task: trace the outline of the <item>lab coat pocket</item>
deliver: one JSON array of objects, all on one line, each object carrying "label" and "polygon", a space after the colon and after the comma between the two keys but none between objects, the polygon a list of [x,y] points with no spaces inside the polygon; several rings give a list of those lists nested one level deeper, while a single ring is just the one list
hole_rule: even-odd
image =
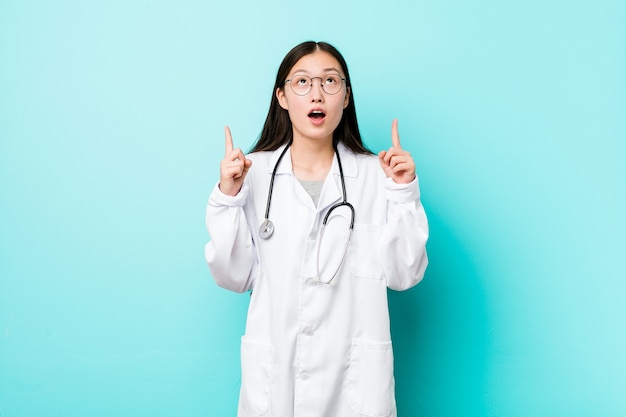
[{"label": "lab coat pocket", "polygon": [[272,357],[273,353],[272,346],[252,341],[243,336],[241,343],[241,366],[242,378],[240,400],[242,409],[249,415],[257,417],[266,415],[270,407],[271,377]]},{"label": "lab coat pocket", "polygon": [[350,241],[350,246],[348,251],[350,270],[352,276],[358,278],[382,280],[384,276],[382,264],[378,248],[381,241],[382,227],[368,224],[355,224]]},{"label": "lab coat pocket", "polygon": [[393,354],[391,342],[372,342],[360,340],[355,340],[352,345],[347,382],[351,409],[361,416],[374,417],[388,417],[392,415],[395,409],[393,366]]}]

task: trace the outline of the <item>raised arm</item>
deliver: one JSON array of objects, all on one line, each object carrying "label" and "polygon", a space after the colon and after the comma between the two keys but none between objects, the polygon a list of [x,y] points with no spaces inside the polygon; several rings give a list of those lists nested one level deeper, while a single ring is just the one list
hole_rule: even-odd
[{"label": "raised arm", "polygon": [[398,124],[397,119],[392,122],[392,147],[379,153],[380,164],[387,177],[385,185],[385,191],[388,202],[387,224],[383,233],[380,249],[383,255],[383,265],[387,279],[387,287],[396,290],[402,290],[410,288],[416,284],[423,278],[428,262],[426,247],[429,231],[426,215],[420,199],[420,192],[415,170],[415,163],[410,153],[401,147],[398,131]]},{"label": "raised arm", "polygon": [[247,159],[239,148],[234,149],[230,129],[225,127],[225,156],[220,165],[220,183],[214,187],[208,202],[206,212],[206,225],[211,239],[205,246],[205,257],[214,279],[219,286],[237,292],[243,292],[252,288],[257,261],[256,254],[250,231],[243,208],[247,201],[248,193],[245,178],[252,164],[251,160]]}]

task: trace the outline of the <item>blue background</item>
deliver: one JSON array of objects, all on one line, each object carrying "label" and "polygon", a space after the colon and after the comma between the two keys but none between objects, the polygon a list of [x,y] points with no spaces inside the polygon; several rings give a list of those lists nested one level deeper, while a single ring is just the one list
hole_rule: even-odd
[{"label": "blue background", "polygon": [[235,144],[247,150],[258,136],[267,111],[277,64],[292,46],[309,39],[330,41],[341,50],[349,63],[360,124],[365,141],[374,151],[389,147],[391,119],[399,118],[402,144],[414,154],[431,227],[430,266],[424,281],[411,291],[390,294],[400,417],[626,416],[626,103],[626,3],[620,0],[572,1],[388,1],[375,5],[360,1],[299,3],[276,1],[1,1],[0,5],[0,417],[167,416],[234,416],[239,385],[239,339],[243,330],[248,297],[221,290],[213,282],[203,259],[205,205],[223,154],[223,125],[230,124]]}]

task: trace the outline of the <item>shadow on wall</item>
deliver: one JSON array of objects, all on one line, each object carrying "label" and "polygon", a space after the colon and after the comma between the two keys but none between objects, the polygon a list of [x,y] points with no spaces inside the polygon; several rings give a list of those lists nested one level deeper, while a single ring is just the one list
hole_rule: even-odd
[{"label": "shadow on wall", "polygon": [[486,402],[486,379],[487,355],[490,343],[490,329],[485,299],[480,276],[467,249],[435,212],[429,209],[430,239],[428,244],[429,266],[424,280],[411,290],[403,292],[390,291],[389,296],[392,335],[394,344],[396,391],[399,416],[444,417],[468,415],[487,416],[489,407]]}]

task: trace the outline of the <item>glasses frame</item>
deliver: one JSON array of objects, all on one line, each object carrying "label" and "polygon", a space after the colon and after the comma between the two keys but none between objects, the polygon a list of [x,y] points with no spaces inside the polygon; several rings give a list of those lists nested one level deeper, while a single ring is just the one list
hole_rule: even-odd
[{"label": "glasses frame", "polygon": [[[308,95],[311,91],[313,87],[313,79],[320,79],[320,86],[323,91],[327,94],[332,95],[338,94],[346,83],[346,78],[338,74],[327,74],[326,76],[316,77],[312,77],[305,75],[300,75],[294,76],[297,77],[303,77],[307,78],[311,80],[308,91],[305,93],[301,94],[295,91],[293,84],[291,82],[294,77],[289,79],[285,80],[284,85],[288,83],[290,84],[291,89],[293,93],[299,96],[304,96]],[[342,83],[341,83],[340,87],[336,92],[332,93],[326,91],[323,83],[324,77],[330,76],[334,75],[338,76]]]}]

